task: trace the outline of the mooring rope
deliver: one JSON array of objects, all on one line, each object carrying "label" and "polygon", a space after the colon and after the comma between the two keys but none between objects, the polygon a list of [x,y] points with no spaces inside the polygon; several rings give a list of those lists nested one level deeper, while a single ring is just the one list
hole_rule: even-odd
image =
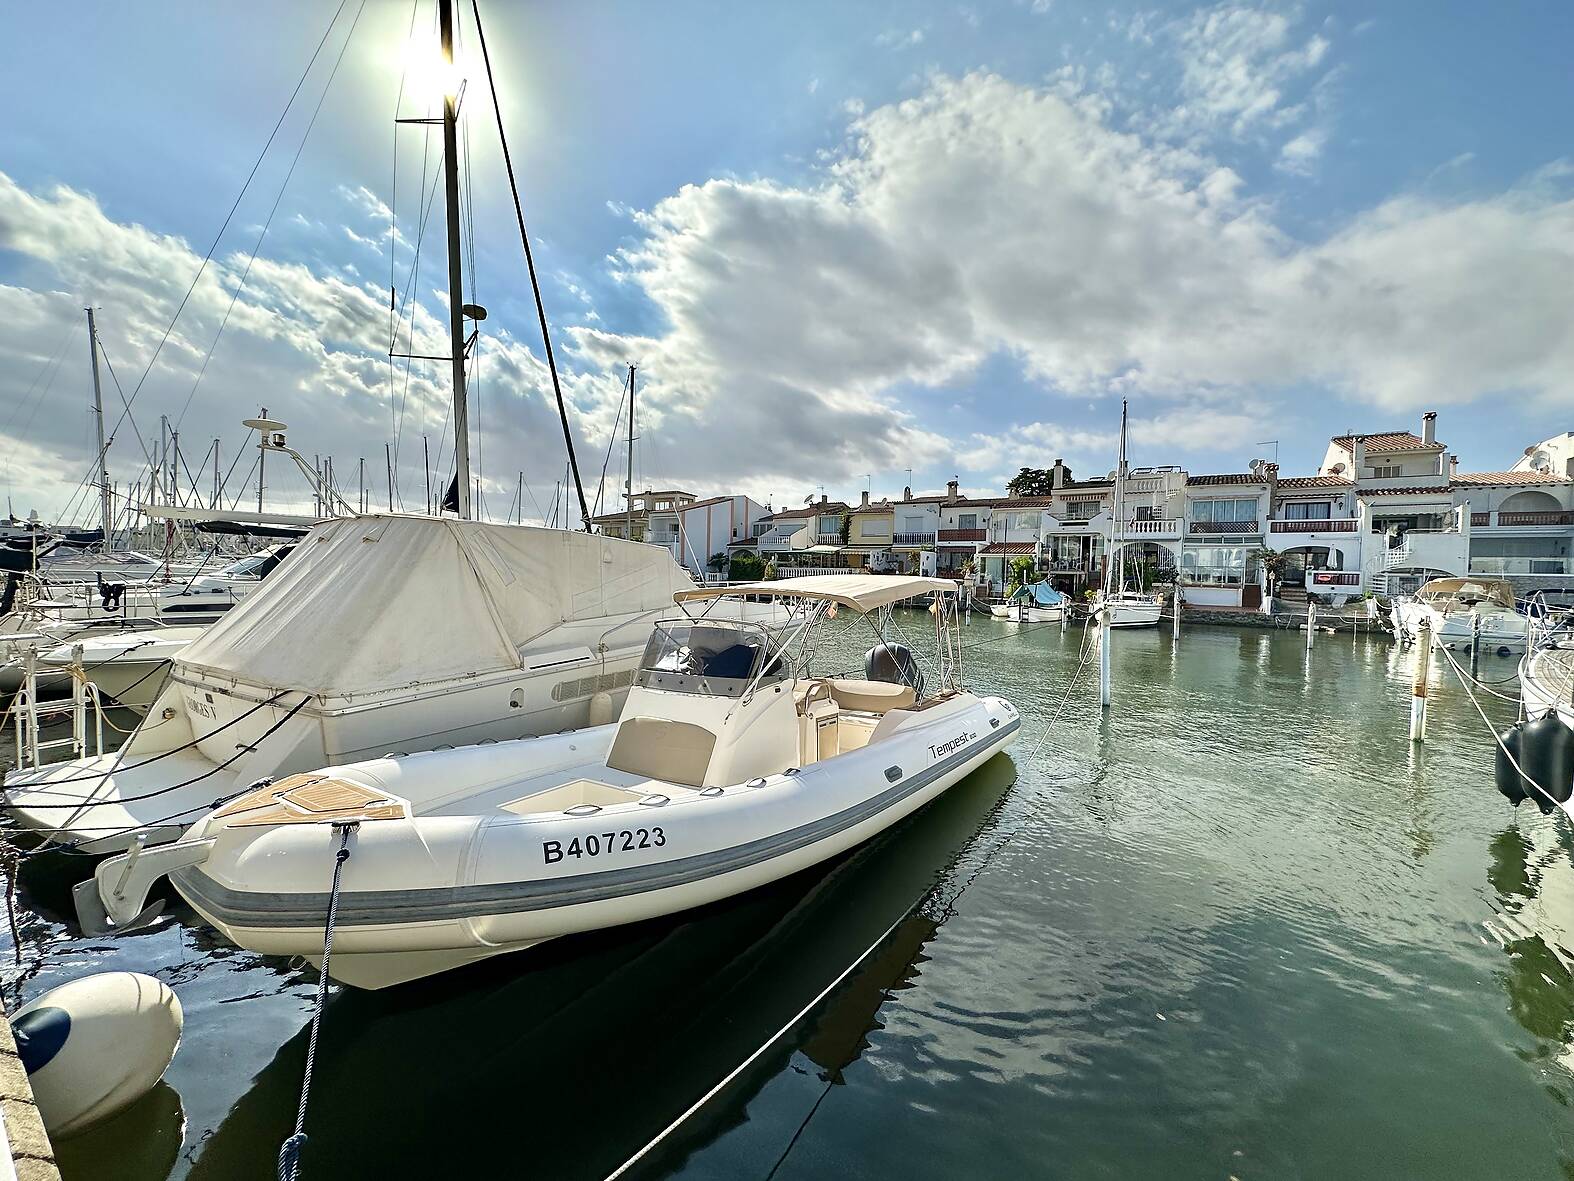
[{"label": "mooring rope", "polygon": [[294,1132],[281,1144],[278,1155],[278,1181],[298,1181],[300,1174],[300,1153],[307,1140],[304,1129],[322,1014],[326,1002],[331,949],[344,864],[350,857],[349,841],[351,833],[358,828],[358,820],[332,824],[340,833],[339,847],[336,851],[331,886],[325,920],[324,946],[316,999],[310,1026],[303,1079]]},{"label": "mooring rope", "polygon": [[1504,743],[1493,724],[1471,690],[1470,680],[1461,670],[1452,655],[1445,646],[1439,646],[1438,650],[1460,677],[1461,685],[1471,703],[1476,709],[1494,742],[1507,758],[1520,778],[1555,807],[1560,807],[1559,801],[1524,770],[1515,756]]}]

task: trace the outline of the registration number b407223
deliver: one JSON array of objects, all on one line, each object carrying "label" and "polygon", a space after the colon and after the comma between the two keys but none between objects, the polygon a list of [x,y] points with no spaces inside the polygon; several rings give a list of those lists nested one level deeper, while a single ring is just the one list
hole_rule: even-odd
[{"label": "registration number b407223", "polygon": [[658,827],[616,830],[573,838],[566,843],[559,840],[543,840],[542,847],[545,864],[553,864],[569,858],[601,857],[640,850],[663,847],[666,843],[664,829]]}]

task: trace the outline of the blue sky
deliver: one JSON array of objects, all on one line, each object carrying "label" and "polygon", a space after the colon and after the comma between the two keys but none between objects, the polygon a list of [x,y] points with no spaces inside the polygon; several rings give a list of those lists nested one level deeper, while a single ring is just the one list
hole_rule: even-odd
[{"label": "blue sky", "polygon": [[[1428,408],[1465,471],[1506,468],[1525,445],[1570,427],[1574,340],[1564,309],[1574,265],[1566,46],[1574,41],[1574,10],[1555,5],[1351,4],[1096,5],[1052,4],[537,4],[482,7],[587,468],[599,472],[625,359],[642,366],[641,481],[797,500],[820,486],[841,495],[943,484],[993,489],[1020,464],[1066,458],[1079,473],[1108,470],[1121,396],[1131,400],[1134,461],[1238,471],[1273,438],[1285,473],[1313,471],[1330,433],[1415,426]],[[15,11],[0,66],[30,102],[0,133],[0,447],[17,507],[63,505],[91,459],[82,302],[100,305],[105,346],[129,395],[325,27],[334,6],[278,3]],[[404,75],[406,116],[429,101],[405,68],[431,50],[434,4],[367,0],[287,188],[278,190],[358,7],[348,2],[134,408],[145,436],[163,412],[182,419],[183,439],[240,443],[236,422],[263,404],[291,422],[302,450],[334,454],[341,475],[399,438],[401,499],[420,504],[419,434],[438,450],[447,408],[441,367],[388,374],[387,286],[410,282],[424,132],[393,131],[394,102]],[[478,298],[493,311],[481,346],[478,436],[490,510],[501,516],[522,469],[543,509],[563,465],[483,77],[463,53]],[[440,201],[414,279],[417,342],[442,350]],[[123,431],[110,452],[117,480],[135,477],[139,446]],[[275,197],[280,203],[243,288],[239,278]],[[240,293],[199,384],[195,378],[237,289]],[[397,205],[401,240],[389,243],[387,205]],[[462,5],[464,50],[474,50],[468,5]]]}]

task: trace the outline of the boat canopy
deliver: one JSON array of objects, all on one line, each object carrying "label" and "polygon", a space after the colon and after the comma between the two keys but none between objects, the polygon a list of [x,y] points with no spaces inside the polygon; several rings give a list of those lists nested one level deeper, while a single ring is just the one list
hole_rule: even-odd
[{"label": "boat canopy", "polygon": [[376,514],[321,523],[299,544],[292,555],[235,608],[181,653],[174,667],[216,673],[262,687],[343,694],[522,667],[524,649],[561,625],[579,620],[653,614],[671,606],[675,590],[694,584],[664,548],[584,533],[421,516]]},{"label": "boat canopy", "polygon": [[1037,583],[1022,585],[1010,597],[1010,601],[1024,600],[1034,605],[1046,607],[1060,605],[1066,601],[1066,595],[1052,587],[1048,581],[1044,580]]},{"label": "boat canopy", "polygon": [[1452,577],[1432,580],[1422,585],[1416,593],[1416,599],[1422,602],[1433,603],[1449,599],[1457,599],[1468,602],[1488,602],[1510,609],[1514,609],[1516,600],[1512,585],[1506,581],[1471,577]]},{"label": "boat canopy", "polygon": [[867,613],[894,603],[931,594],[956,594],[960,584],[947,579],[893,575],[825,575],[688,589],[673,596],[679,601],[737,595],[755,595],[830,601],[862,613]]}]

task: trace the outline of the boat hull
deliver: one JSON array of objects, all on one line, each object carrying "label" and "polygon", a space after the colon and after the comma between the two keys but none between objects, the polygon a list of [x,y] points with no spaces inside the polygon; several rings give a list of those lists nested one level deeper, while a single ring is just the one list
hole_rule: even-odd
[{"label": "boat hull", "polygon": [[1137,602],[1118,602],[1100,605],[1097,610],[1101,617],[1107,615],[1109,626],[1113,628],[1157,627],[1162,613],[1162,604],[1155,602],[1151,603]]},{"label": "boat hull", "polygon": [[[434,814],[362,823],[344,873],[329,975],[353,987],[380,988],[551,939],[690,910],[768,884],[852,849],[924,806],[1012,742],[1021,722],[1014,709],[1001,699],[965,697],[922,713],[880,742],[803,769],[727,787],[655,796],[581,817],[564,812],[520,817]],[[328,824],[285,824],[249,839],[210,821],[195,826],[187,842],[218,841],[202,862],[170,873],[172,883],[197,912],[239,946],[266,953],[319,958],[337,831]],[[574,744],[576,757],[610,743],[612,727],[481,750],[415,755],[403,769],[380,762],[330,772],[396,794],[399,776],[465,775],[481,759],[546,759]],[[581,847],[586,858],[566,856]]]},{"label": "boat hull", "polygon": [[1062,618],[1066,608],[1059,605],[1046,607],[1020,603],[1016,604],[992,604],[989,609],[992,617],[1011,622],[1029,622],[1036,623],[1059,622]]}]

